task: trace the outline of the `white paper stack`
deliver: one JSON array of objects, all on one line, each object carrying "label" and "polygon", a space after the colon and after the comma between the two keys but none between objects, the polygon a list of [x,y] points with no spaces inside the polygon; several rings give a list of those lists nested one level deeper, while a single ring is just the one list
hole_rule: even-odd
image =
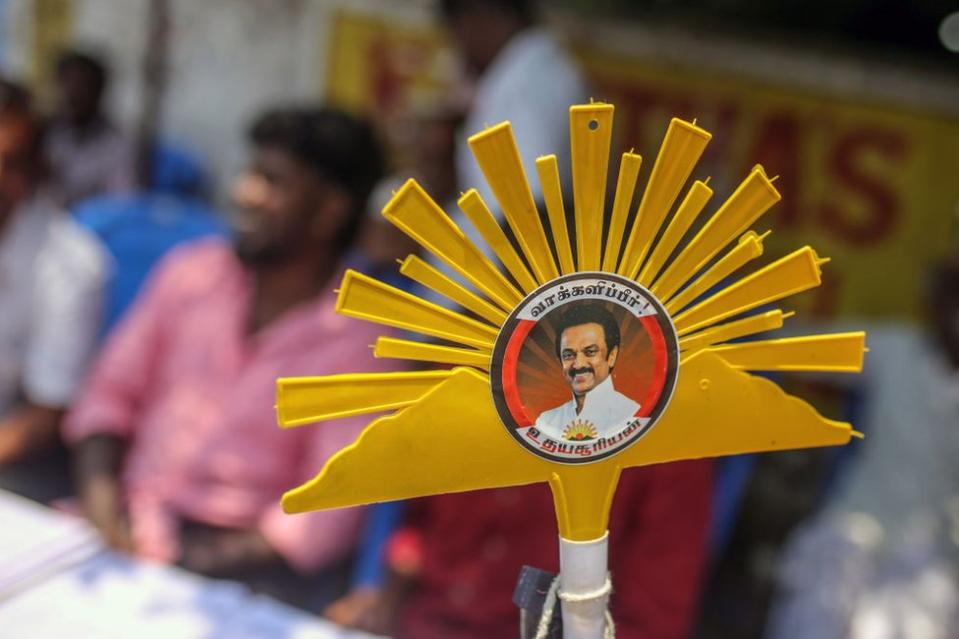
[{"label": "white paper stack", "polygon": [[0,490],[0,639],[83,637],[87,639],[155,638],[173,639],[364,639],[372,636],[349,631],[268,598],[253,594],[239,583],[207,579],[173,567],[153,564],[106,551],[92,527],[81,519],[60,513]]},{"label": "white paper stack", "polygon": [[89,558],[100,551],[102,547],[95,531],[82,519],[63,514],[7,492],[0,491],[0,603],[18,592]]},{"label": "white paper stack", "polygon": [[245,639],[363,639],[371,636],[346,630],[270,599],[253,595],[244,587],[236,583],[206,579],[175,568],[147,563],[109,553],[103,553],[81,565],[54,577],[0,604],[0,638],[62,639],[66,636],[90,639]]}]

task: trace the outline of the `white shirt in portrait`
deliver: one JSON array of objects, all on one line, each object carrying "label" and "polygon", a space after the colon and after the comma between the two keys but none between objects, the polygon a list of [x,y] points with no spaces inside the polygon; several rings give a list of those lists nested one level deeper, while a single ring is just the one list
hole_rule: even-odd
[{"label": "white shirt in portrait", "polygon": [[535,426],[538,430],[551,437],[560,440],[569,438],[563,436],[566,429],[575,422],[592,425],[599,437],[612,435],[626,425],[627,420],[634,416],[640,408],[640,404],[615,390],[612,380],[612,374],[585,395],[582,410],[577,415],[575,398],[555,408],[545,411],[536,419]]}]

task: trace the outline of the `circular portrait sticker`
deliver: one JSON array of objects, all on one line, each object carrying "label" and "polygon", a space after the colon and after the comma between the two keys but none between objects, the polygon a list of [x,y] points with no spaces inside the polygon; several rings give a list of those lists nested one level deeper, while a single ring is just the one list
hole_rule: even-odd
[{"label": "circular portrait sticker", "polygon": [[510,315],[497,338],[490,371],[493,396],[499,416],[512,436],[527,449],[541,457],[561,463],[590,463],[614,454],[640,439],[655,423],[672,397],[678,370],[678,344],[675,330],[664,308],[646,289],[623,277],[602,272],[582,272],[552,280],[529,295]]}]

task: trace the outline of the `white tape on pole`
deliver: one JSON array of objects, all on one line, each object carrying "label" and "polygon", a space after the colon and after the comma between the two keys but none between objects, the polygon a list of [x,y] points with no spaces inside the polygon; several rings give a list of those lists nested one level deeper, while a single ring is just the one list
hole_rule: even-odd
[{"label": "white tape on pole", "polygon": [[608,550],[608,531],[603,537],[581,543],[560,538],[560,581],[559,596],[561,600],[564,639],[601,639],[605,636],[606,616],[610,589],[607,564]]}]

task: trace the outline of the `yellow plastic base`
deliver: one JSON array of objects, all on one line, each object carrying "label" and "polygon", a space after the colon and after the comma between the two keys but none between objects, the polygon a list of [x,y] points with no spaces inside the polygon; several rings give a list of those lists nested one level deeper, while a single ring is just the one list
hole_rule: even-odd
[{"label": "yellow plastic base", "polygon": [[407,408],[372,422],[355,443],[336,454],[315,479],[283,495],[283,508],[288,512],[300,512],[487,488],[549,482],[554,492],[561,536],[571,540],[590,540],[602,535],[607,527],[609,508],[621,468],[648,465],[671,461],[764,451],[846,444],[852,435],[851,425],[825,419],[806,403],[787,394],[770,381],[735,370],[718,355],[705,350],[683,363],[673,400],[658,424],[636,443],[618,455],[594,464],[567,467],[541,459],[516,444],[499,420],[490,396],[488,377],[474,370],[461,367]]}]

